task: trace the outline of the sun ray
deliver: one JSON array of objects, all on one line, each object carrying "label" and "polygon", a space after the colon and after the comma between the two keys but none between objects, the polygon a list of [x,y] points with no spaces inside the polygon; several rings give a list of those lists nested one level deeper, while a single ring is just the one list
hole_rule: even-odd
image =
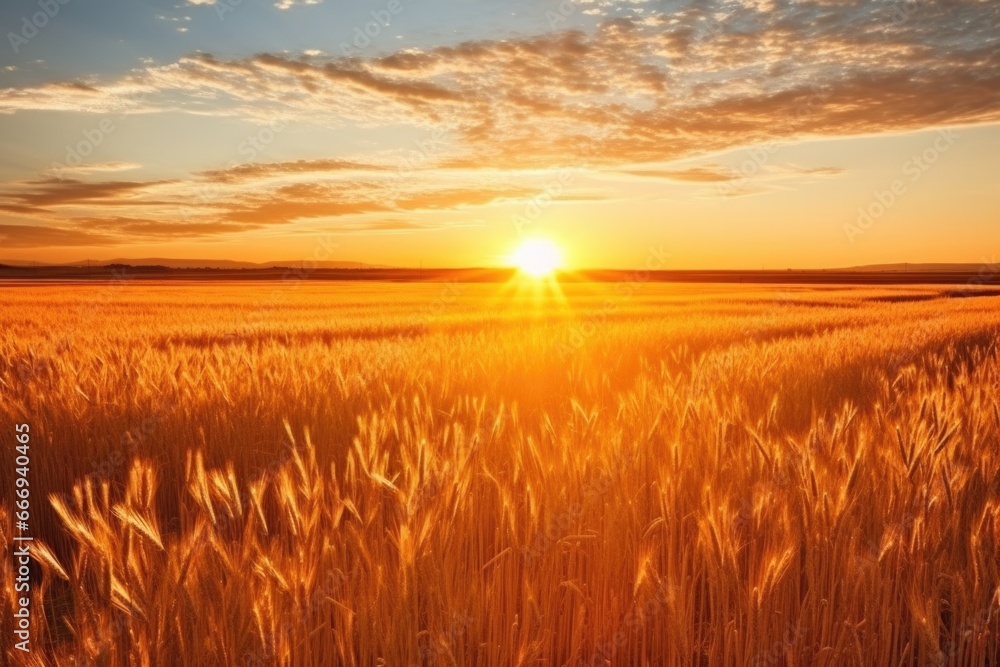
[{"label": "sun ray", "polygon": [[522,242],[510,256],[509,261],[514,266],[522,273],[537,279],[550,277],[563,266],[563,254],[559,246],[549,239],[541,238],[531,238]]}]

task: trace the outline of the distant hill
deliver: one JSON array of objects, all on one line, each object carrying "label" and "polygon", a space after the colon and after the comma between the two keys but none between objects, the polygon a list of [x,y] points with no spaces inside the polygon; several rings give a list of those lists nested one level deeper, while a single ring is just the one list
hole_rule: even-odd
[{"label": "distant hill", "polygon": [[[51,268],[64,267],[93,268],[105,266],[162,267],[174,269],[200,269],[253,270],[277,268],[292,268],[304,266],[320,269],[390,269],[397,268],[392,266],[349,261],[278,260],[258,263],[232,260],[204,259],[132,258],[117,258],[105,260],[86,260],[64,263],[43,262],[22,260],[0,260],[0,266]],[[989,273],[1000,273],[1000,266],[983,261],[983,263],[898,263],[863,265],[842,268],[820,269],[789,269],[789,271],[803,273],[909,273],[920,274],[955,273],[978,274],[982,271]],[[706,270],[710,273],[757,273],[752,271]],[[691,273],[702,273],[706,271],[694,271]]]},{"label": "distant hill", "polygon": [[[244,267],[206,268],[207,260],[194,261],[195,268],[159,265],[173,260],[151,259],[147,260],[118,260],[129,264],[104,264],[84,266],[4,266],[0,262],[0,281],[68,281],[181,280],[185,281],[208,280],[259,281],[295,280],[425,282],[455,281],[460,282],[507,282],[516,275],[516,268],[429,269],[368,267],[357,263],[327,263],[323,266],[304,265],[298,270],[292,262],[266,263]],[[1000,273],[976,266],[975,271],[958,271],[950,268],[958,265],[946,265],[951,269],[925,272],[857,269],[806,271],[799,270],[767,271],[651,271],[643,279],[657,282],[875,285],[930,284],[965,286],[947,296],[1000,296]],[[558,274],[559,282],[633,282],[637,280],[636,271],[614,270],[582,270]],[[146,261],[154,264],[132,264]],[[331,264],[339,268],[327,268]]]},{"label": "distant hill", "polygon": [[878,264],[849,267],[845,269],[838,269],[834,271],[878,272],[921,273],[925,274],[934,273],[969,273],[976,274],[982,269],[990,270],[991,266],[987,261],[982,263],[904,263]]},{"label": "distant hill", "polygon": [[376,265],[359,262],[340,261],[283,260],[258,263],[229,260],[196,259],[142,258],[117,258],[106,260],[86,260],[64,263],[51,263],[17,260],[0,260],[0,265],[19,267],[69,267],[130,266],[134,267],[153,266],[180,269],[244,269],[289,268],[300,267],[304,265],[314,268],[335,269],[358,269],[391,268],[381,265]]}]

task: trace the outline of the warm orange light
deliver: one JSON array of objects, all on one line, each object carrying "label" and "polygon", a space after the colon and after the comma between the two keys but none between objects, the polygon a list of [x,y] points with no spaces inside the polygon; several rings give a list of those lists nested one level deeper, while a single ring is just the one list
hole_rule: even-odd
[{"label": "warm orange light", "polygon": [[510,256],[510,263],[524,273],[535,278],[542,278],[550,276],[557,270],[562,267],[562,252],[558,245],[550,240],[542,238],[533,238],[524,241]]}]

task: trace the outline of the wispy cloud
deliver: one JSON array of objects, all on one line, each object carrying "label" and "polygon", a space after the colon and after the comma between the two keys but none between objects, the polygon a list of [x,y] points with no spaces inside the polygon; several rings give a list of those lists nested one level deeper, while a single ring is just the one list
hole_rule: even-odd
[{"label": "wispy cloud", "polygon": [[675,170],[661,169],[629,169],[619,170],[618,173],[647,178],[658,178],[678,181],[699,182],[721,182],[733,180],[739,177],[738,173],[720,166],[702,166]]},{"label": "wispy cloud", "polygon": [[107,204],[120,203],[121,197],[132,196],[143,190],[148,191],[167,182],[114,181],[92,182],[70,179],[47,178],[19,183],[0,191],[0,203],[16,204],[41,210],[50,207],[86,203],[103,203]]},{"label": "wispy cloud", "polygon": [[64,165],[59,167],[57,175],[77,174],[100,173],[128,171],[142,168],[142,165],[134,162],[113,161],[111,162],[83,163],[76,166]]},{"label": "wispy cloud", "polygon": [[[425,50],[408,50],[377,58],[320,58],[262,54],[236,61],[198,53],[169,65],[147,68],[118,81],[5,90],[0,110],[39,109],[97,110],[115,100],[127,99],[139,110],[176,109],[262,119],[284,117],[334,127],[347,122],[371,126],[401,124],[454,126],[460,154],[451,156],[455,165],[553,166],[586,160],[607,163],[660,162],[776,137],[822,136],[905,131],[935,125],[1000,121],[1000,57],[994,5],[930,2],[899,26],[879,3],[844,6],[811,2],[775,2],[775,11],[767,13],[735,3],[720,3],[710,13],[692,6],[675,16],[651,11],[644,19],[607,19],[591,34],[573,31],[516,39],[471,42]],[[216,106],[206,108],[205,99],[216,99]]]},{"label": "wispy cloud", "polygon": [[[401,177],[378,168],[341,161],[298,161],[253,165],[255,169],[241,168],[205,172],[194,181],[88,181],[50,178],[9,184],[0,191],[0,211],[44,225],[47,232],[33,236],[17,226],[20,247],[53,243],[57,245],[116,244],[163,239],[193,239],[236,233],[264,227],[322,222],[346,232],[379,231],[415,231],[429,228],[425,223],[406,223],[405,218],[388,216],[479,207],[531,196],[534,188],[484,183],[477,188],[457,189],[423,183],[395,183]],[[381,174],[378,178],[325,180],[328,176],[355,169]],[[192,191],[199,192],[197,182],[210,189],[207,195],[192,198]]]},{"label": "wispy cloud", "polygon": [[297,5],[316,5],[321,4],[323,0],[279,0],[275,3],[275,7],[282,9],[288,9]]},{"label": "wispy cloud", "polygon": [[248,163],[224,169],[203,171],[200,175],[207,180],[217,182],[233,182],[251,179],[257,179],[294,174],[323,174],[331,172],[370,171],[385,171],[389,167],[346,160],[326,159],[324,160],[303,160],[275,163]]},{"label": "wispy cloud", "polygon": [[[297,5],[316,5],[321,4],[324,0],[278,0],[274,2],[274,6],[283,10],[288,9]],[[187,4],[192,5],[214,5],[222,0],[187,0]]]},{"label": "wispy cloud", "polygon": [[7,248],[42,248],[56,246],[85,246],[104,245],[112,240],[102,235],[78,229],[67,229],[34,225],[24,225],[0,224],[0,244]]},{"label": "wispy cloud", "polygon": [[[364,57],[261,53],[240,59],[198,52],[166,65],[149,64],[113,80],[90,80],[5,89],[0,96],[0,114],[38,110],[95,113],[178,113],[339,128],[449,128],[448,139],[415,169],[404,173],[388,160],[337,157],[256,163],[196,171],[186,180],[156,182],[41,180],[11,184],[0,192],[0,208],[10,214],[73,226],[88,224],[110,238],[157,235],[183,210],[176,234],[223,234],[245,227],[334,219],[360,225],[359,215],[392,221],[401,213],[489,205],[537,193],[514,177],[488,179],[482,172],[553,169],[582,164],[622,176],[730,186],[719,197],[765,192],[768,181],[836,176],[838,167],[814,169],[770,165],[748,180],[715,163],[690,164],[701,156],[761,142],[911,131],[933,126],[1000,122],[1000,4],[975,2],[923,3],[900,20],[885,3],[780,0],[754,1],[706,0],[666,11],[647,3],[632,3],[628,18],[605,18],[591,31],[554,31],[543,35],[478,41]],[[125,161],[81,166],[68,175],[122,171],[138,167]],[[608,2],[593,2],[579,7],[610,13]]]}]

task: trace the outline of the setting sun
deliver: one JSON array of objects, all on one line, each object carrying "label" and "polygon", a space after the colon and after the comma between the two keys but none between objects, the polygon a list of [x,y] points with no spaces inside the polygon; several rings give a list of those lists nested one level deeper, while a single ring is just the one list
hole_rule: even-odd
[{"label": "setting sun", "polygon": [[511,255],[510,262],[522,272],[536,278],[549,276],[562,266],[562,252],[558,245],[547,239],[534,238],[524,241]]},{"label": "setting sun", "polygon": [[0,137],[0,628],[2,664],[17,667],[142,664],[193,667],[252,662],[254,667],[482,665],[915,666],[1000,667],[1000,187],[1000,0],[494,0],[146,0],[0,0]]}]

